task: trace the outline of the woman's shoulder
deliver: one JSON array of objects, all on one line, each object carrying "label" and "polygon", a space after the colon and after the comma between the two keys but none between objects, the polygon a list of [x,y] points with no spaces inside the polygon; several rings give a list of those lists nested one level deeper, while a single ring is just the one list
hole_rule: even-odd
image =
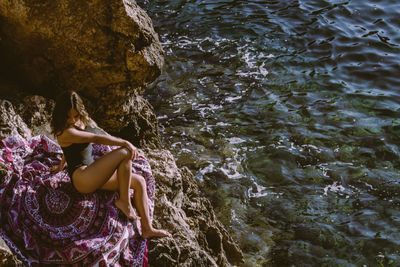
[{"label": "woman's shoulder", "polygon": [[[61,134],[57,136],[57,140],[60,146],[68,146],[72,144],[73,143],[81,143],[90,142],[94,135],[86,130],[87,129],[82,129],[78,127],[74,126],[71,126],[63,130]],[[87,135],[90,134],[90,136]]]},{"label": "woman's shoulder", "polygon": [[60,136],[62,138],[74,136],[78,136],[84,134],[82,133],[86,132],[86,127],[82,128],[74,125],[75,126],[71,126],[63,130],[63,131]]},{"label": "woman's shoulder", "polygon": [[56,134],[56,137],[59,144],[62,143],[66,136],[69,135],[72,128],[73,127],[69,127],[65,129],[64,129],[60,132]]},{"label": "woman's shoulder", "polygon": [[79,135],[80,133],[85,131],[85,129],[81,129],[80,127],[74,126],[70,126],[66,128],[63,131],[57,135],[57,139],[60,140],[60,139],[62,140],[71,136]]}]

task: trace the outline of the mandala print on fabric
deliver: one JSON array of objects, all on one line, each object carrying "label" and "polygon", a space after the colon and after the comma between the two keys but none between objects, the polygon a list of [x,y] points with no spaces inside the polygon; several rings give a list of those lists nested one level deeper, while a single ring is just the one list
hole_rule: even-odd
[{"label": "mandala print on fabric", "polygon": [[[56,173],[51,173],[50,168],[60,163],[62,152],[58,144],[43,135],[26,140],[19,136],[12,136],[2,140],[0,146],[0,163],[7,173],[0,181],[0,235],[27,266],[62,265],[89,266],[93,265],[106,266],[147,266],[147,240],[140,237],[136,228],[113,204],[118,197],[118,193],[114,192],[99,190],[91,194],[80,194],[73,186],[66,170]],[[152,218],[154,207],[154,194],[155,184],[149,164],[143,156],[131,163],[133,172],[142,175],[147,183],[147,192],[149,197],[150,217]],[[93,144],[93,154],[94,160],[117,147],[111,146]]]}]

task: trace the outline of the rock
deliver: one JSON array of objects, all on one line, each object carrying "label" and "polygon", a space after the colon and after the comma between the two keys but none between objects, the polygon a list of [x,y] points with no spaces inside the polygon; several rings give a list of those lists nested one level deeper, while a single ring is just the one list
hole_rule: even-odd
[{"label": "rock", "polygon": [[[129,92],[117,85],[112,86],[113,92],[111,95],[107,93],[101,95],[100,100],[103,104],[89,110],[93,118],[98,124],[102,128],[113,134],[130,141],[135,145],[142,148],[160,148],[161,144],[158,127],[158,122],[151,105],[135,91]],[[118,106],[118,110],[114,108]],[[90,107],[91,103],[87,105]]]},{"label": "rock", "polygon": [[149,251],[149,261],[155,266],[226,266],[237,265],[241,263],[243,258],[242,252],[216,217],[209,200],[201,196],[198,185],[191,172],[186,168],[179,169],[176,165],[175,161],[171,153],[166,150],[146,150],[146,155],[152,168],[152,171],[156,181],[156,188],[155,211],[153,225],[157,227],[168,229],[172,233],[173,238],[154,239],[150,240]]},{"label": "rock", "polygon": [[8,169],[6,165],[3,164],[5,163],[0,162],[0,184],[3,184],[8,182],[8,178],[6,181],[6,176],[8,172]]},{"label": "rock", "polygon": [[[123,0],[103,1],[93,0],[76,2],[72,0],[38,1],[23,0],[19,1],[11,1],[1,0],[0,13],[2,17],[1,32],[2,41],[16,59],[35,90],[44,91],[48,89],[54,89],[51,85],[65,84],[65,88],[70,88],[75,90],[105,88],[112,84],[125,83],[140,87],[147,83],[152,81],[159,75],[163,62],[163,53],[157,35],[154,31],[151,20],[145,12],[133,0]],[[88,95],[95,95],[95,92],[88,92]]]},{"label": "rock", "polygon": [[[163,64],[163,51],[150,19],[144,11],[132,0],[103,0],[75,1],[71,0],[37,1],[24,0],[18,1],[0,0],[0,55],[3,59],[0,68],[4,70],[13,70],[9,74],[16,79],[25,81],[25,90],[52,98],[62,90],[69,89],[76,90],[96,108],[94,116],[101,127],[110,132],[117,132],[130,125],[128,121],[120,118],[137,117],[138,112],[134,113],[137,96],[132,93],[141,94],[148,83],[153,81],[160,74]],[[111,114],[108,108],[102,107],[106,104],[114,106]],[[104,103],[104,98],[111,100]]]},{"label": "rock", "polygon": [[13,254],[10,249],[1,237],[0,240],[0,266],[22,266],[22,262],[14,255]]},{"label": "rock", "polygon": [[51,127],[50,125],[52,114],[55,104],[56,103],[52,100],[41,96],[35,95],[25,97],[17,106],[17,109],[23,120],[31,130],[31,135],[34,136],[41,134],[43,134],[49,137],[54,140],[54,137],[51,132]]},{"label": "rock", "polygon": [[11,135],[20,135],[25,138],[31,138],[31,131],[23,120],[19,114],[17,114],[13,105],[10,101],[6,100],[0,100],[0,139],[4,138]]},{"label": "rock", "polygon": [[[0,109],[1,113],[0,118],[0,137],[3,138],[10,135],[18,134],[26,138],[40,134],[44,134],[54,140],[54,136],[52,135],[50,125],[52,113],[55,104],[54,100],[37,95],[30,95],[22,98],[22,100],[14,100],[13,102],[6,100],[1,100]],[[125,107],[130,109],[131,115],[121,118],[128,122],[122,132],[110,132],[115,135],[131,141],[135,145],[142,148],[157,148],[161,147],[161,143],[159,135],[158,122],[151,105],[145,99],[133,92],[131,99],[131,106]],[[106,104],[103,106],[109,108],[109,110],[104,110],[104,113],[113,113],[113,104],[108,104],[107,99],[103,98]],[[98,121],[96,116],[94,121]],[[102,124],[98,125],[101,129]]]},{"label": "rock", "polygon": [[11,135],[20,135],[25,138],[30,138],[35,135],[44,134],[54,140],[54,137],[51,133],[50,120],[51,122],[51,114],[54,107],[54,101],[37,95],[24,97],[21,101],[13,101],[16,103],[6,100],[0,100],[0,140]]}]

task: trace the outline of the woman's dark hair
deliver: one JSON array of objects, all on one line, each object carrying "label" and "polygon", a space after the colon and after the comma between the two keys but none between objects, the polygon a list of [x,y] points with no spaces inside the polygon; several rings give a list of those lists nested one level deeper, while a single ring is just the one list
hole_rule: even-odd
[{"label": "woman's dark hair", "polygon": [[68,127],[67,123],[68,117],[68,113],[71,109],[75,109],[78,113],[82,122],[86,125],[91,124],[91,120],[86,110],[82,100],[76,92],[72,91],[64,91],[60,93],[56,99],[56,104],[52,116],[52,123],[51,121],[52,133],[56,136],[61,135],[64,130]]}]

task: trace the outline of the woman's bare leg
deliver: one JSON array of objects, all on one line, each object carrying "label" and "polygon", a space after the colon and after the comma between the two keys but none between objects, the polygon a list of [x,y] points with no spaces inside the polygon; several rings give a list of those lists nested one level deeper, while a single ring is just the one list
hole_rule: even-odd
[{"label": "woman's bare leg", "polygon": [[[100,187],[100,189],[110,191],[118,191],[119,189],[119,185],[117,175],[117,171],[115,171],[109,179],[104,185]],[[131,184],[130,188],[134,188],[132,186],[132,181],[131,179]]]},{"label": "woman's bare leg", "polygon": [[132,206],[130,202],[129,190],[131,183],[131,160],[130,158],[128,159],[124,159],[118,167],[117,171],[117,175],[119,187],[120,198],[115,202],[116,206],[122,210],[127,216],[133,219],[137,219],[137,217]]},{"label": "woman's bare leg", "polygon": [[[151,226],[149,212],[148,199],[147,192],[146,183],[143,177],[139,175],[133,174],[132,175],[130,187],[135,190],[134,196],[134,200],[135,206],[139,213],[141,222],[142,229],[142,235],[144,238],[157,237],[172,236],[168,231],[155,229]],[[118,190],[119,186],[116,171],[113,175],[101,189],[106,190],[114,191]]]},{"label": "woman's bare leg", "polygon": [[135,191],[134,196],[134,200],[136,208],[137,209],[141,219],[142,236],[145,238],[171,236],[171,234],[165,230],[155,229],[151,225],[149,213],[148,198],[147,194],[146,183],[143,177],[139,175],[132,174],[132,184]]},{"label": "woman's bare leg", "polygon": [[[90,193],[102,187],[112,176],[115,170],[123,163],[123,167],[121,167],[122,172],[125,176],[118,175],[118,183],[128,187],[124,190],[120,184],[119,189],[123,191],[120,193],[120,199],[115,202],[116,206],[130,219],[134,220],[136,217],[129,200],[130,171],[123,171],[123,168],[127,168],[127,163],[123,161],[130,161],[132,154],[127,148],[119,148],[106,154],[88,166],[77,169],[74,173],[72,179],[77,190],[82,193]],[[128,197],[126,197],[127,193],[128,191]]]}]

